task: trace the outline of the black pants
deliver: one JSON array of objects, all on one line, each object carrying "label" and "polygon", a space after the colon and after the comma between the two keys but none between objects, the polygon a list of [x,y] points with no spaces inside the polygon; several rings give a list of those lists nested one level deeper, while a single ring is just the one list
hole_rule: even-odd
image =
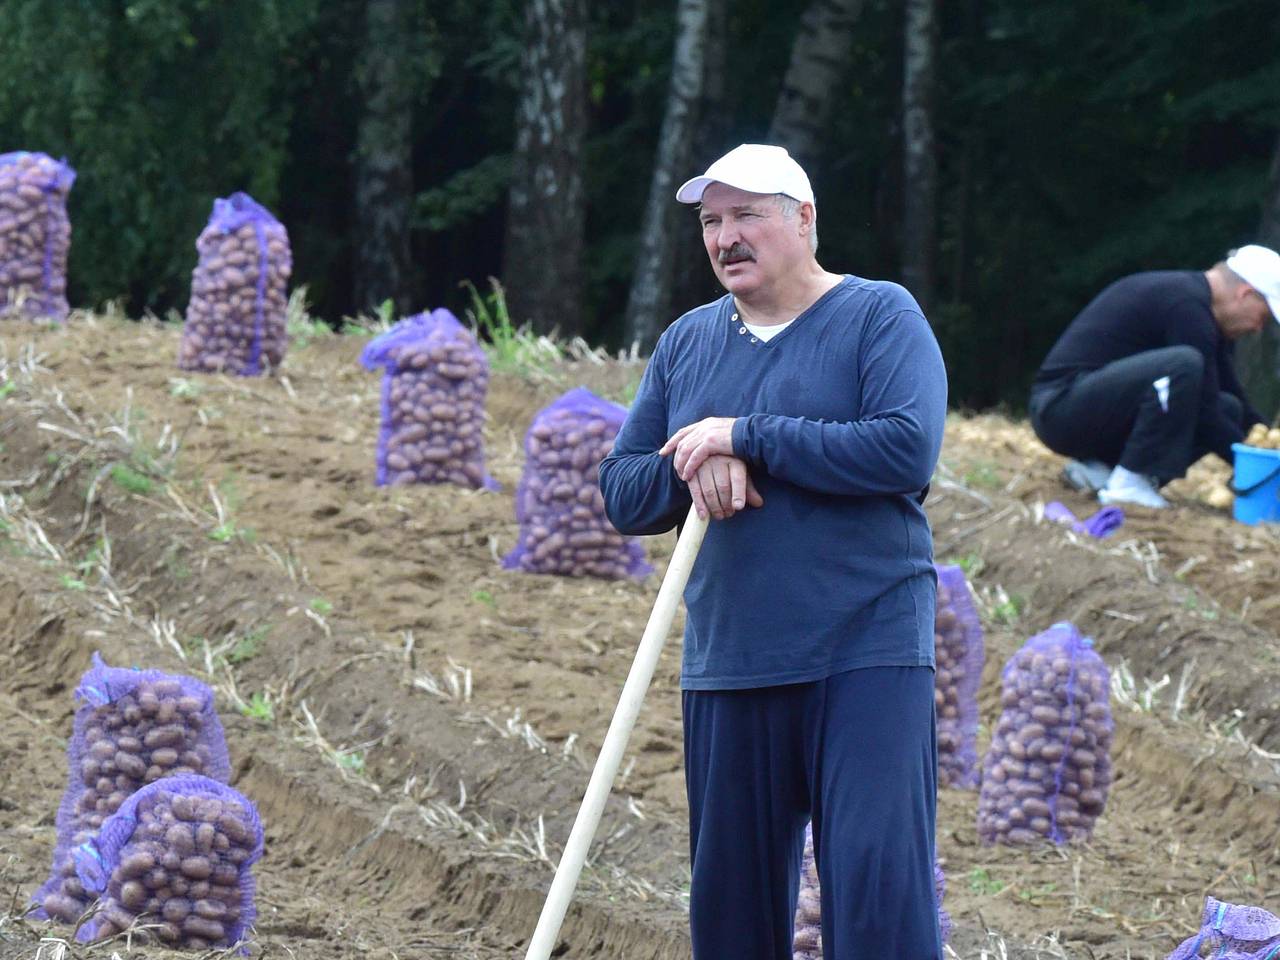
[{"label": "black pants", "polygon": [[821,891],[821,935],[825,960],[938,960],[942,957],[933,876],[936,805],[936,735],[933,670],[927,667],[873,667],[851,670],[820,681],[742,690],[684,691],[683,706],[692,870],[690,917],[693,960],[790,960],[805,824],[811,819]]},{"label": "black pants", "polygon": [[[1201,398],[1204,368],[1203,356],[1192,347],[1176,346],[1139,353],[1063,382],[1041,385],[1033,389],[1030,405],[1031,423],[1038,437],[1050,449],[1064,456],[1121,465],[1132,472],[1157,477],[1161,484],[1184,475],[1188,467],[1212,449],[1206,439],[1210,424],[1201,423],[1205,408]],[[1243,427],[1243,406],[1234,395],[1223,393],[1218,397],[1219,412]]]}]

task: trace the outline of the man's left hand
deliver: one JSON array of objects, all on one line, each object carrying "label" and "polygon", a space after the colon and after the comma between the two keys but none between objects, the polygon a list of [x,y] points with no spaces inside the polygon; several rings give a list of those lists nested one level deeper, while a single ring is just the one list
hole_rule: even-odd
[{"label": "man's left hand", "polygon": [[678,476],[686,482],[690,481],[707,458],[714,455],[733,456],[732,431],[736,418],[710,417],[681,428],[658,450],[659,454],[665,456],[674,452],[673,466]]}]

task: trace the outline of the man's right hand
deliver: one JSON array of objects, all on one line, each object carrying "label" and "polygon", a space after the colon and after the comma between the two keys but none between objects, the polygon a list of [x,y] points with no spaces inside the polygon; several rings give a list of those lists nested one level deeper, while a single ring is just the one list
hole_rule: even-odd
[{"label": "man's right hand", "polygon": [[703,462],[688,483],[689,490],[698,515],[704,519],[709,515],[716,520],[727,519],[748,506],[758,508],[763,506],[763,499],[754,486],[744,461],[736,457],[725,455],[711,455]]}]

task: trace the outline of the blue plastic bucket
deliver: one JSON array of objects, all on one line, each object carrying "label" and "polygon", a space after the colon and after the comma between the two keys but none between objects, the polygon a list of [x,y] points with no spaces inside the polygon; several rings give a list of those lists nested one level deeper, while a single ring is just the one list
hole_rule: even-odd
[{"label": "blue plastic bucket", "polygon": [[1243,523],[1253,525],[1262,522],[1280,522],[1280,451],[1255,447],[1235,442],[1232,446],[1234,454],[1234,474],[1232,488],[1235,495],[1234,508],[1234,518]]}]

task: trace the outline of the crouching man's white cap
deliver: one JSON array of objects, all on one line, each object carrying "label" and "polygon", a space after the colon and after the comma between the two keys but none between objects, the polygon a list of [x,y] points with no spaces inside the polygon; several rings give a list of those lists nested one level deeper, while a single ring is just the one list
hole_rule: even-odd
[{"label": "crouching man's white cap", "polygon": [[1280,254],[1266,247],[1255,245],[1247,245],[1240,248],[1225,261],[1226,266],[1252,287],[1265,297],[1274,319],[1280,323]]},{"label": "crouching man's white cap", "polygon": [[808,177],[800,166],[783,147],[760,144],[742,144],[715,161],[703,175],[688,180],[676,192],[678,202],[690,204],[700,202],[707,185],[718,182],[750,192],[762,194],[783,194],[801,202],[814,203],[814,195]]}]

